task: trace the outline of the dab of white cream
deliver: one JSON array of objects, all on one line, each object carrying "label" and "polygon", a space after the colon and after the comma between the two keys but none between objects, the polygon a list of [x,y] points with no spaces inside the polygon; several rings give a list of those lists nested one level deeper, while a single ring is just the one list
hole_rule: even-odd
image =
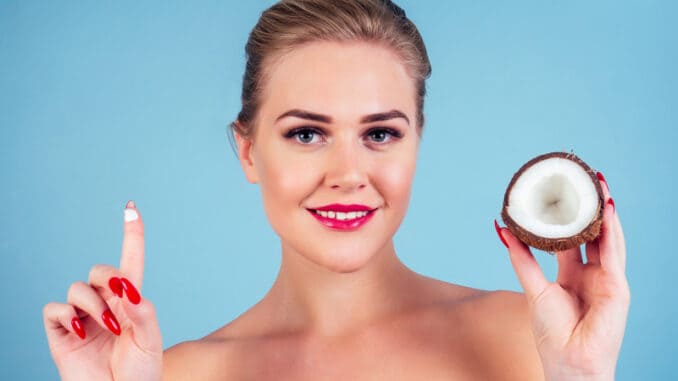
[{"label": "dab of white cream", "polygon": [[125,222],[129,222],[134,221],[138,219],[138,214],[136,210],[132,209],[125,209],[124,212],[124,220]]}]

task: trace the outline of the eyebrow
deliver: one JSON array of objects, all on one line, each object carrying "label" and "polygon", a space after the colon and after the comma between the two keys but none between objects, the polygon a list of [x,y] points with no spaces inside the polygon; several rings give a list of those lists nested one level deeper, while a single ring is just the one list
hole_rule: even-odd
[{"label": "eyebrow", "polygon": [[[292,109],[280,115],[276,120],[276,122],[286,117],[294,117],[325,123],[332,123],[332,118],[329,116],[298,109]],[[403,118],[409,125],[410,123],[409,119],[403,112],[394,109],[387,112],[378,113],[366,115],[360,119],[360,123],[367,123],[383,121],[398,118]]]}]

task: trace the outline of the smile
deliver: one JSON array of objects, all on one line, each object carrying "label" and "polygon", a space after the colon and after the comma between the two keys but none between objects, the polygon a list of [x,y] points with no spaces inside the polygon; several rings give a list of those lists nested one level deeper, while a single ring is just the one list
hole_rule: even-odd
[{"label": "smile", "polygon": [[363,205],[349,205],[333,204],[314,209],[307,209],[321,224],[334,230],[349,231],[356,230],[368,222],[371,218],[376,210]]},{"label": "smile", "polygon": [[366,216],[369,212],[365,211],[353,212],[347,212],[349,213],[334,211],[324,211],[316,210],[315,212],[322,217],[327,218],[334,219],[342,221],[347,220],[351,220],[362,217]]}]

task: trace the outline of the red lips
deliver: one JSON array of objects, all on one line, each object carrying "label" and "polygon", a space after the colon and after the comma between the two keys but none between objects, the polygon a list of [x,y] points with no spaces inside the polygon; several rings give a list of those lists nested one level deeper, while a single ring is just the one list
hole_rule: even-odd
[{"label": "red lips", "polygon": [[374,209],[364,205],[356,204],[347,205],[341,204],[332,204],[316,208],[313,208],[313,210],[342,212],[349,213],[347,212],[370,211]]}]

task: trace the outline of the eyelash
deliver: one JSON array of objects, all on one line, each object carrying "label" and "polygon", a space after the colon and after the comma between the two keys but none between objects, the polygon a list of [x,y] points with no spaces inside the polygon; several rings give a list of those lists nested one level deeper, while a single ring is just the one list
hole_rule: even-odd
[{"label": "eyelash", "polygon": [[286,132],[283,136],[287,139],[294,139],[300,144],[307,145],[311,143],[305,143],[299,140],[299,135],[303,133],[312,133],[318,135],[324,135],[323,131],[316,128],[310,127],[301,127],[297,128],[294,128]]},{"label": "eyelash", "polygon": [[[313,127],[301,127],[297,128],[294,128],[286,132],[283,136],[287,139],[295,139],[299,143],[303,145],[309,145],[314,143],[306,143],[299,140],[299,135],[302,133],[311,133],[322,136],[326,134],[321,130],[317,128]],[[369,130],[363,135],[367,137],[376,132],[385,133],[388,135],[386,141],[382,142],[371,142],[378,145],[385,144],[389,142],[393,139],[398,139],[402,138],[402,133],[395,129],[384,127],[377,127],[369,129]]]}]

